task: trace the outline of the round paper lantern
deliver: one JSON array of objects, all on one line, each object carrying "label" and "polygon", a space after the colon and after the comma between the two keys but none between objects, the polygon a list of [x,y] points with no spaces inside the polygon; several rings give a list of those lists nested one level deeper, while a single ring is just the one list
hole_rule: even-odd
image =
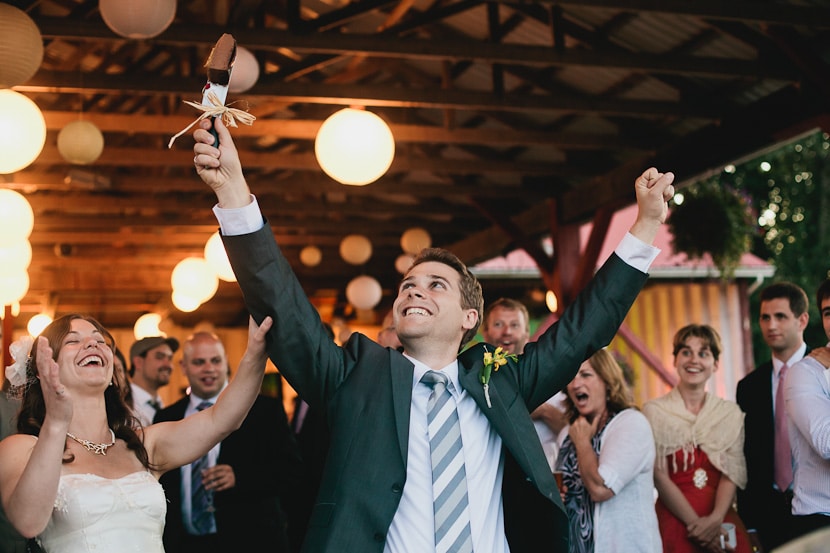
[{"label": "round paper lantern", "polygon": [[40,154],[45,143],[46,135],[46,127],[45,120],[38,106],[26,96],[11,90],[0,90],[0,174],[7,174],[16,172],[30,165]]},{"label": "round paper lantern", "polygon": [[141,39],[153,38],[167,29],[175,17],[177,4],[176,0],[99,0],[99,9],[104,22],[113,32],[126,38]]},{"label": "round paper lantern", "polygon": [[353,234],[347,236],[341,241],[339,251],[343,260],[352,265],[361,265],[370,259],[372,252],[372,245],[369,239],[362,235]]},{"label": "round paper lantern", "polygon": [[229,83],[229,91],[233,93],[241,93],[245,92],[254,86],[259,78],[260,70],[258,61],[253,54],[247,49],[238,45]]},{"label": "round paper lantern", "polygon": [[359,309],[368,310],[373,308],[380,302],[382,295],[382,289],[380,284],[375,278],[365,275],[361,275],[350,281],[346,289],[346,296],[350,304]]},{"label": "round paper lantern", "polygon": [[404,252],[415,255],[419,253],[422,249],[431,247],[431,237],[429,233],[422,228],[415,227],[407,230],[402,234],[400,243]]},{"label": "round paper lantern", "polygon": [[32,249],[29,240],[25,239],[20,239],[9,242],[4,237],[0,239],[0,265],[4,271],[8,270],[12,271],[27,270],[32,260]]},{"label": "round paper lantern", "polygon": [[218,288],[218,277],[208,264],[204,258],[188,257],[179,262],[174,269],[171,276],[171,282],[174,292],[180,292],[202,303],[212,298]]},{"label": "round paper lantern", "polygon": [[[0,243],[4,244],[28,239],[33,229],[34,217],[32,209],[27,199],[18,192],[7,189],[0,189]],[[0,152],[1,159],[4,152]]]},{"label": "round paper lantern", "polygon": [[318,162],[325,173],[338,182],[350,185],[366,185],[380,178],[390,167],[394,157],[395,147],[394,138],[387,124],[376,114],[363,110],[347,108],[337,112],[325,120],[318,131],[315,141],[315,154]]},{"label": "round paper lantern", "polygon": [[300,252],[299,256],[302,264],[308,267],[315,267],[322,261],[322,252],[317,246],[305,246]]},{"label": "round paper lantern", "polygon": [[188,295],[184,292],[174,290],[172,293],[172,302],[176,308],[183,312],[191,312],[196,310],[201,304],[199,300]]},{"label": "round paper lantern", "polygon": [[404,275],[408,271],[412,264],[414,260],[414,256],[410,254],[401,254],[396,258],[395,265],[396,270],[400,273]]},{"label": "round paper lantern", "polygon": [[235,282],[237,280],[232,268],[222,241],[218,231],[216,231],[211,236],[206,243],[204,251],[204,257],[208,264],[220,279],[229,282]]},{"label": "round paper lantern", "polygon": [[92,163],[98,159],[104,149],[104,138],[102,133],[92,122],[80,120],[68,124],[58,133],[57,144],[59,152],[66,161],[75,164],[85,165]]},{"label": "round paper lantern", "polygon": [[3,271],[0,275],[0,306],[10,305],[21,300],[25,296],[28,291],[30,283],[28,272],[24,269],[13,271]]},{"label": "round paper lantern", "polygon": [[10,88],[25,83],[34,75],[42,63],[43,55],[43,39],[37,26],[31,18],[23,11],[6,3],[0,3],[0,21],[2,21],[2,32],[0,32],[0,57],[3,61],[0,65],[0,89]]},{"label": "round paper lantern", "polygon": [[30,336],[37,336],[53,321],[52,317],[44,313],[39,313],[30,318],[27,324],[27,330]]},{"label": "round paper lantern", "polygon": [[159,327],[162,318],[160,314],[154,313],[148,313],[139,317],[134,324],[134,335],[136,340],[140,340],[146,337],[163,336],[164,334]]}]

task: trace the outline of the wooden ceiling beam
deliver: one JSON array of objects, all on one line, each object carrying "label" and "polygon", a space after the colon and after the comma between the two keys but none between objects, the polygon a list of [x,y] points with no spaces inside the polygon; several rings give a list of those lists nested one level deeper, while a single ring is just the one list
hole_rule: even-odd
[{"label": "wooden ceiling beam", "polygon": [[[549,46],[448,39],[435,40],[407,37],[403,39],[396,35],[341,33],[293,33],[276,29],[239,29],[233,31],[238,43],[251,50],[269,50],[286,49],[318,55],[358,55],[408,60],[451,61],[471,60],[492,64],[516,64],[534,66],[545,66],[611,68],[635,71],[726,78],[742,77],[753,78],[770,78],[792,81],[797,78],[796,71],[785,65],[777,65],[761,60],[726,59],[721,57],[687,56],[671,56],[642,52],[575,50],[557,51]],[[120,40],[101,22],[68,20],[64,18],[49,18],[37,17],[36,21],[44,37],[59,37],[65,40]],[[227,29],[219,26],[174,25],[154,40],[155,44],[185,46],[208,46]],[[102,35],[101,29],[91,29],[96,26],[103,27],[110,35]]]},{"label": "wooden ceiling beam", "polygon": [[[559,113],[565,111],[582,114],[620,115],[657,118],[666,116],[697,118],[707,120],[718,119],[722,114],[717,110],[677,102],[611,98],[587,97],[583,94],[563,94],[554,96],[538,94],[509,94],[501,95],[473,90],[429,88],[417,89],[378,85],[348,84],[329,85],[278,81],[263,75],[257,84],[246,93],[244,98],[252,102],[279,99],[286,102],[346,106],[364,106],[410,108],[455,109],[463,111],[491,111]],[[42,92],[72,94],[93,93],[148,95],[178,95],[187,98],[197,98],[205,79],[163,76],[133,72],[129,74],[80,74],[76,72],[39,70],[32,78],[14,89],[23,92]]]},{"label": "wooden ceiling beam", "polygon": [[[554,145],[570,149],[654,149],[654,144],[616,136],[570,132],[520,131],[508,128],[457,128],[449,129],[441,126],[421,125],[409,125],[390,123],[389,126],[397,143],[427,143],[505,145]],[[106,113],[85,111],[82,118],[96,125],[103,132],[161,135],[168,137],[191,123],[196,117],[177,115],[141,115]],[[257,137],[266,136],[281,139],[314,140],[323,120],[293,119],[257,119],[252,126],[243,125],[231,131],[235,137]],[[81,118],[79,113],[70,111],[47,111],[43,112],[47,130],[59,131],[68,124]],[[251,114],[257,115],[256,105],[251,105]]]}]

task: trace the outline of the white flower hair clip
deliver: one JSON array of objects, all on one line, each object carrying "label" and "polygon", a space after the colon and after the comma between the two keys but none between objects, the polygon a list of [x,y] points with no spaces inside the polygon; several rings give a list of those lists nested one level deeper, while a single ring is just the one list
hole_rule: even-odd
[{"label": "white flower hair clip", "polygon": [[29,376],[27,370],[34,338],[28,335],[26,335],[13,342],[9,347],[10,354],[15,362],[5,368],[5,376],[9,381],[12,386],[17,388],[25,386],[29,380]]}]

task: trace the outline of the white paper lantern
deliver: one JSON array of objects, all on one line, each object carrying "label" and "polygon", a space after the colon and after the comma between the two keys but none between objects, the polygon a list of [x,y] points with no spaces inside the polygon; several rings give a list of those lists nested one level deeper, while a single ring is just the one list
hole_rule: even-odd
[{"label": "white paper lantern", "polygon": [[104,136],[97,126],[88,121],[78,120],[68,124],[58,133],[57,144],[59,152],[66,161],[70,163],[84,165],[92,163],[100,157],[104,147]]},{"label": "white paper lantern", "polygon": [[346,289],[346,296],[350,304],[356,308],[365,310],[372,309],[380,302],[382,295],[382,289],[380,284],[375,278],[365,275],[361,275],[350,281]]},{"label": "white paper lantern", "polygon": [[324,121],[319,130],[315,140],[315,154],[318,162],[325,173],[338,182],[349,185],[366,185],[380,178],[389,168],[394,158],[395,148],[394,138],[387,124],[377,115],[369,111],[347,108],[337,112]]},{"label": "white paper lantern", "polygon": [[32,249],[29,240],[25,239],[20,239],[13,241],[6,241],[4,237],[0,237],[0,266],[5,271],[7,270],[12,271],[27,270],[32,260]]},{"label": "white paper lantern", "polygon": [[370,259],[372,252],[372,245],[370,240],[366,236],[354,234],[346,236],[341,242],[339,249],[340,254],[343,260],[352,265],[361,265]]},{"label": "white paper lantern", "polygon": [[401,254],[396,258],[395,265],[396,270],[400,273],[404,275],[408,271],[412,264],[414,260],[414,256],[410,254]]},{"label": "white paper lantern", "polygon": [[[32,208],[25,196],[15,191],[8,189],[0,189],[0,243],[12,243],[21,240],[27,240],[31,234],[34,222],[34,216]],[[4,155],[0,151],[0,156]]]},{"label": "white paper lantern", "polygon": [[303,248],[300,252],[299,256],[302,264],[308,267],[315,267],[322,261],[322,252],[318,247],[311,245]]},{"label": "white paper lantern", "polygon": [[191,312],[196,310],[201,304],[199,300],[188,295],[185,292],[174,290],[171,297],[173,305],[182,312]]},{"label": "white paper lantern", "polygon": [[204,251],[204,257],[208,264],[220,279],[229,282],[236,282],[236,277],[234,273],[222,241],[218,231],[216,231],[211,236],[206,243]]},{"label": "white paper lantern", "polygon": [[159,328],[162,318],[160,314],[156,313],[148,313],[139,317],[134,324],[134,335],[136,340],[140,340],[146,337],[162,336],[166,335]]},{"label": "white paper lantern", "polygon": [[431,236],[424,228],[415,227],[407,230],[402,234],[400,243],[404,252],[415,255],[419,253],[422,249],[431,247]]},{"label": "white paper lantern", "polygon": [[30,283],[28,272],[24,269],[13,271],[4,271],[0,272],[0,306],[10,305],[23,299],[28,291]]},{"label": "white paper lantern", "polygon": [[202,303],[208,301],[216,292],[218,288],[218,277],[208,264],[204,258],[188,257],[179,262],[174,269],[171,276],[171,282],[174,292],[180,292]]},{"label": "white paper lantern", "polygon": [[167,29],[175,17],[177,4],[176,0],[99,0],[99,9],[102,17],[107,26],[115,33],[127,38],[138,39],[152,38],[160,34]]},{"label": "white paper lantern", "polygon": [[241,93],[245,92],[254,86],[258,80],[260,72],[259,63],[253,54],[247,49],[238,45],[229,83],[229,91],[232,93]]},{"label": "white paper lantern", "polygon": [[30,318],[27,324],[27,330],[30,336],[37,336],[53,321],[52,317],[44,313],[39,313]]},{"label": "white paper lantern", "polygon": [[0,3],[0,21],[2,25],[0,35],[0,89],[9,88],[25,83],[34,75],[42,63],[43,55],[43,41],[42,36],[36,24],[26,13],[19,9],[6,3]]},{"label": "white paper lantern", "polygon": [[11,90],[0,90],[0,174],[7,174],[16,172],[30,165],[40,154],[45,143],[46,135],[46,125],[45,120],[38,106],[26,96]]}]

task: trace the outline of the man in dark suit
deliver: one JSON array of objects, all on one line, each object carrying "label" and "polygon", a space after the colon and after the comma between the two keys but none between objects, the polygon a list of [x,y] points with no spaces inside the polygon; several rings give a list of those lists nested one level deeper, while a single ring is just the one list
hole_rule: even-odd
[{"label": "man in dark suit", "polygon": [[[759,323],[765,343],[770,347],[772,358],[745,376],[737,385],[736,400],[745,414],[745,434],[744,449],[747,467],[747,484],[744,490],[738,490],[738,511],[752,538],[768,551],[796,537],[795,520],[791,512],[792,488],[791,482],[782,489],[775,482],[775,454],[776,440],[787,440],[786,434],[776,433],[775,424],[776,410],[785,408],[775,400],[783,367],[792,367],[809,351],[802,337],[809,320],[808,299],[803,289],[789,282],[780,282],[769,285],[761,291]],[[778,444],[789,451],[789,442]],[[791,456],[787,461],[791,466]]]},{"label": "man in dark suit", "polygon": [[[191,499],[196,492],[191,465],[167,472],[160,480],[169,502],[163,539],[166,553],[201,553],[260,550],[266,543],[270,552],[288,552],[286,517],[281,503],[294,494],[293,486],[300,472],[299,452],[290,431],[282,403],[278,399],[259,395],[242,425],[208,453],[208,469],[201,473],[205,488],[212,497],[214,511],[209,529],[203,530],[191,522],[196,510]],[[156,414],[154,422],[178,420],[212,404],[227,384],[229,368],[223,344],[215,334],[197,331],[184,344],[181,365],[190,385],[190,394]]]},{"label": "man in dark suit", "polygon": [[[268,337],[269,356],[298,393],[312,406],[325,405],[330,423],[331,441],[323,478],[303,550],[309,552],[341,552],[508,551],[568,551],[568,523],[555,482],[532,424],[530,412],[566,385],[586,358],[611,340],[647,278],[646,269],[657,252],[650,245],[666,216],[674,175],[651,168],[634,182],[640,213],[629,234],[561,318],[521,355],[488,372],[486,362],[494,347],[482,343],[461,351],[476,333],[484,306],[480,284],[459,259],[443,249],[425,249],[402,280],[393,308],[396,329],[405,352],[385,348],[356,332],[342,348],[332,343],[276,242],[246,184],[233,140],[219,119],[213,122],[220,139],[216,149],[206,120],[195,133],[194,160],[200,177],[215,190],[219,203],[215,209],[230,259],[250,312],[257,321],[268,314],[277,319]],[[464,545],[438,550],[440,506],[434,505],[430,443],[427,421],[435,402],[422,376],[449,379],[442,397],[450,395],[461,427],[462,454],[469,500],[461,510],[468,518],[451,529]]]}]

